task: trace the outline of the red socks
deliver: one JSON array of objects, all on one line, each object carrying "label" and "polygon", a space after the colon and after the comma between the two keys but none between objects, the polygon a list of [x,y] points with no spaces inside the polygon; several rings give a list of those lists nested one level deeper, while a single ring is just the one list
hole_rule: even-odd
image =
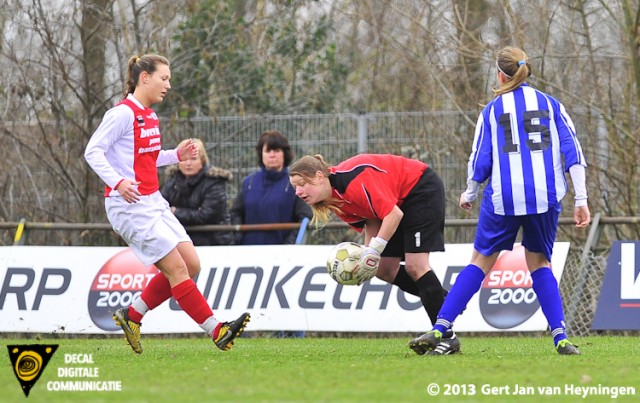
[{"label": "red socks", "polygon": [[[172,296],[171,286],[167,278],[160,272],[152,278],[143,290],[140,297],[144,302],[148,308],[150,310],[154,309]],[[128,310],[128,317],[135,322],[140,323],[145,312],[138,312],[131,305]]]},{"label": "red socks", "polygon": [[213,313],[202,293],[198,290],[196,284],[192,279],[188,279],[174,286],[171,290],[173,296],[180,306],[196,323],[201,324],[214,314]]},{"label": "red socks", "polygon": [[[144,289],[140,297],[149,310],[154,309],[172,296],[173,296],[183,310],[198,324],[203,324],[213,313],[206,300],[197,288],[195,282],[191,279],[186,280],[171,288],[169,281],[162,273],[157,273],[150,281]],[[132,305],[128,309],[128,315],[131,320],[137,323],[141,323],[142,318],[145,312],[138,312]]]}]

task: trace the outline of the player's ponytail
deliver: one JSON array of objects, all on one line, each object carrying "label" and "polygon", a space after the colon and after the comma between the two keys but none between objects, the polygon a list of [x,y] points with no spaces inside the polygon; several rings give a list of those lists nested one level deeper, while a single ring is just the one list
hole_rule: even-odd
[{"label": "player's ponytail", "polygon": [[509,79],[498,88],[493,89],[494,94],[497,96],[510,92],[518,88],[531,74],[531,68],[526,53],[517,47],[508,46],[503,48],[498,52],[496,62],[497,69],[505,75]]},{"label": "player's ponytail", "polygon": [[168,59],[162,56],[154,54],[148,54],[141,57],[134,55],[128,60],[127,75],[123,93],[124,97],[134,92],[138,84],[140,75],[143,71],[149,74],[155,72],[158,64],[163,64],[169,66],[169,62]]}]

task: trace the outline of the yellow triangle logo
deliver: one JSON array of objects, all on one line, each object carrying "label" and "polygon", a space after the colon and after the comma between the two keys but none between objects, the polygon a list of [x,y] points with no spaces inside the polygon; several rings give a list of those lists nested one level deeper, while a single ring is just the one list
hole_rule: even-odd
[{"label": "yellow triangle logo", "polygon": [[13,370],[20,384],[25,395],[28,397],[31,389],[35,384],[41,375],[44,369],[57,349],[59,345],[43,345],[35,344],[33,345],[7,345],[10,359],[12,364]]}]

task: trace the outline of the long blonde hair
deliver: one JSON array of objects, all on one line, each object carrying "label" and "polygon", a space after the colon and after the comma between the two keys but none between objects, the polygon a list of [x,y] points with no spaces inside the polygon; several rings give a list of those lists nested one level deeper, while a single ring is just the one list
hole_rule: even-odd
[{"label": "long blonde hair", "polygon": [[[297,175],[302,177],[306,182],[314,183],[317,171],[321,172],[328,180],[330,173],[330,167],[323,159],[322,155],[317,154],[313,156],[307,155],[302,157],[293,163],[289,168],[289,176],[292,177]],[[310,206],[312,210],[313,216],[311,221],[316,227],[327,223],[330,219],[330,213],[343,214],[340,208],[342,201],[336,198],[332,197],[324,200]]]},{"label": "long blonde hair", "polygon": [[498,51],[496,62],[497,69],[505,75],[509,79],[505,83],[501,84],[499,88],[494,88],[493,91],[496,96],[498,96],[512,91],[519,87],[531,74],[531,68],[526,53],[518,47],[507,46]]}]

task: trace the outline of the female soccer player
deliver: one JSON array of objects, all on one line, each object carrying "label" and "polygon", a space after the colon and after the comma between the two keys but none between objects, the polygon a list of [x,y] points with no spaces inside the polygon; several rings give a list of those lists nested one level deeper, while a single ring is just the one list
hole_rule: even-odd
[{"label": "female soccer player", "polygon": [[[372,276],[360,278],[361,283],[374,275],[381,279],[419,297],[433,325],[446,293],[429,264],[429,252],[444,250],[444,217],[445,205],[443,184],[435,172],[423,162],[393,155],[360,154],[332,167],[327,164],[320,155],[302,157],[289,168],[290,181],[296,191],[296,195],[312,207],[313,214],[312,223],[324,223],[328,221],[330,212],[334,212],[338,217],[360,232],[364,229],[364,239],[366,247],[358,264]],[[460,350],[460,342],[450,329],[439,342],[439,346],[430,353],[435,355],[456,353]],[[426,350],[414,350],[419,354],[424,354]],[[400,264],[402,258],[406,261],[403,268]]]},{"label": "female soccer player", "polygon": [[585,160],[571,119],[561,103],[549,95],[534,89],[525,82],[531,71],[526,54],[519,48],[505,47],[497,54],[496,71],[499,88],[494,91],[496,96],[482,111],[477,122],[473,146],[468,165],[468,188],[460,197],[460,207],[469,210],[477,197],[479,185],[489,179],[483,195],[471,262],[458,276],[443,305],[433,329],[409,343],[415,348],[433,349],[472,297],[480,288],[485,276],[492,268],[501,250],[511,250],[518,231],[522,227],[526,261],[532,277],[532,285],[551,330],[557,352],[563,355],[581,354],[577,347],[568,341],[565,331],[564,316],[558,284],[550,268],[550,264],[562,199],[568,191],[563,172],[569,171],[575,191],[574,220],[578,228],[586,227],[590,221],[585,182]]},{"label": "female soccer player", "polygon": [[225,351],[232,348],[234,341],[243,331],[251,316],[247,312],[232,322],[219,322],[214,316],[206,300],[191,279],[200,271],[200,262],[195,249],[183,226],[178,221],[159,191],[157,167],[174,163],[197,156],[198,149],[191,140],[172,150],[162,150],[159,120],[151,105],[162,101],[170,88],[170,74],[169,61],[163,56],[149,54],[141,57],[134,56],[129,60],[124,99],[106,113],[100,125],[91,138],[85,150],[85,160],[105,183],[105,205],[108,218],[115,232],[122,237],[145,266],[154,264],[160,271],[144,288],[140,297],[127,309],[118,309],[114,314],[114,320],[124,330],[127,341],[136,353],[142,353],[140,338],[140,324],[144,314],[173,296],[183,310],[209,334],[217,347]]}]

